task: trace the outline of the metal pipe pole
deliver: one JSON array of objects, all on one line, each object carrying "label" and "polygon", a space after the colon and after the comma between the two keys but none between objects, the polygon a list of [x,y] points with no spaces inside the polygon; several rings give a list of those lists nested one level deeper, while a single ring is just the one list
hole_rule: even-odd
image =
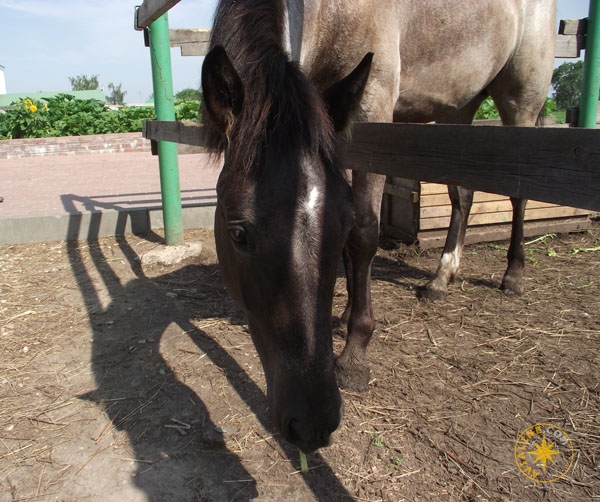
[{"label": "metal pipe pole", "polygon": [[596,128],[596,123],[600,86],[600,0],[590,0],[589,7],[589,13],[587,25],[583,79],[579,117],[579,127],[590,128]]},{"label": "metal pipe pole", "polygon": [[[151,59],[155,112],[158,120],[175,121],[175,114],[172,78],[168,16],[166,12],[153,22],[148,28]],[[158,141],[158,150],[161,190],[166,245],[180,245],[184,243],[179,173],[177,151],[177,144],[172,142]]]}]

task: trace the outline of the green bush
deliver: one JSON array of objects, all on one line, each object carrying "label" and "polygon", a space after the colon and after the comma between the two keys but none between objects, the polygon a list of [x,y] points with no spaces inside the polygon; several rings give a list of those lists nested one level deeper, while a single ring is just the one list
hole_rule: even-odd
[{"label": "green bush", "polygon": [[[476,113],[474,119],[499,119],[499,113],[491,97],[487,97],[482,103]],[[556,100],[549,98],[547,98],[544,104],[544,106],[541,112],[541,116],[548,116],[556,114]]]},{"label": "green bush", "polygon": [[484,119],[499,119],[499,113],[491,97],[488,96],[482,103],[476,113],[474,118],[475,120]]},{"label": "green bush", "polygon": [[30,137],[30,134],[34,134],[33,138],[47,136],[46,131],[48,128],[48,105],[39,101],[35,101],[28,98],[12,104],[13,108],[0,115],[0,139]]},{"label": "green bush", "polygon": [[[0,114],[0,139],[31,138],[115,133],[134,132],[142,131],[142,121],[155,118],[153,106],[127,106],[116,109],[110,109],[102,102],[95,100],[82,100],[68,94],[59,94],[41,101],[26,98],[13,103],[11,108]],[[175,108],[177,120],[200,121],[199,101],[177,101]]]},{"label": "green bush", "polygon": [[190,121],[199,122],[201,121],[200,108],[200,101],[194,100],[185,100],[183,101],[176,101],[175,106],[176,119],[183,121]]}]

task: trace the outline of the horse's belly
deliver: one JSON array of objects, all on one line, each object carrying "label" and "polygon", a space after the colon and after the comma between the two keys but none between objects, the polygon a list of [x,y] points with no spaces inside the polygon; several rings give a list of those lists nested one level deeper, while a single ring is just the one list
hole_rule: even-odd
[{"label": "horse's belly", "polygon": [[472,101],[477,96],[485,91],[486,81],[480,84],[463,88],[459,86],[450,89],[450,84],[445,89],[428,88],[424,86],[417,86],[410,89],[401,86],[400,94],[395,104],[393,118],[394,122],[409,122],[424,123],[439,120],[448,115],[456,112]]},{"label": "horse's belly", "polygon": [[437,120],[462,108],[482,93],[494,78],[496,78],[509,59],[512,45],[506,39],[496,47],[488,47],[484,58],[475,53],[472,47],[464,48],[450,60],[439,60],[427,65],[408,62],[401,57],[401,70],[398,95],[394,107],[394,122],[427,122]]},{"label": "horse's belly", "polygon": [[444,2],[437,0],[427,3],[427,8],[418,9],[410,0],[400,3],[405,10],[409,4],[415,9],[402,11],[406,16],[402,24],[399,48],[400,70],[399,88],[394,110],[394,120],[424,122],[436,120],[463,107],[479,95],[498,74],[511,58],[519,39],[519,12],[512,0],[481,0],[465,2]]}]

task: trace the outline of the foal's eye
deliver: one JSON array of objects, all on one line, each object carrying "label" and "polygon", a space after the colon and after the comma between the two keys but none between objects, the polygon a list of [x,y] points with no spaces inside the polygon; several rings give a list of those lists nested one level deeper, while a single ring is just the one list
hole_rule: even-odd
[{"label": "foal's eye", "polygon": [[233,226],[229,228],[229,234],[233,242],[238,246],[243,247],[247,247],[248,243],[246,236],[246,232],[244,228],[240,226]]}]

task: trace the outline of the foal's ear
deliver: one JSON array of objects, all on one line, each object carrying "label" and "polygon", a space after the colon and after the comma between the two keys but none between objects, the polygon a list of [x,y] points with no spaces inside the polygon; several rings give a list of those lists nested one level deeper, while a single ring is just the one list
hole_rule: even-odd
[{"label": "foal's ear", "polygon": [[325,91],[324,95],[324,99],[329,109],[336,132],[340,132],[345,130],[349,126],[354,114],[358,108],[368,80],[373,58],[373,53],[369,52],[364,57],[357,67],[348,75]]},{"label": "foal's ear", "polygon": [[244,90],[242,82],[239,76],[228,57],[224,48],[217,45],[206,56],[202,68],[202,87],[204,107],[207,113],[224,135],[228,136],[235,118],[241,111],[244,99]]}]

